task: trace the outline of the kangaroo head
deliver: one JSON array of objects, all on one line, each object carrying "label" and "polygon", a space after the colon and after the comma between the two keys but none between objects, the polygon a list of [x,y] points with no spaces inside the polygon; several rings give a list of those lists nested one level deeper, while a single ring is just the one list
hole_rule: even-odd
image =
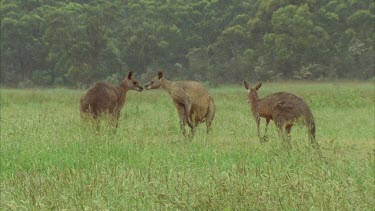
[{"label": "kangaroo head", "polygon": [[258,96],[257,92],[262,85],[262,82],[258,83],[259,84],[254,87],[255,88],[250,87],[250,86],[246,81],[242,82],[244,83],[244,87],[245,87],[247,91],[248,89],[248,102],[256,102],[254,101],[258,100]]},{"label": "kangaroo head", "polygon": [[131,90],[142,91],[143,89],[143,88],[139,83],[134,77],[134,74],[131,70],[126,77],[122,80],[121,85],[123,87],[127,87],[127,89]]},{"label": "kangaroo head", "polygon": [[151,80],[150,82],[145,85],[145,89],[148,90],[152,89],[156,89],[160,88],[162,79],[164,78],[164,70],[159,70],[156,77],[152,79]]}]

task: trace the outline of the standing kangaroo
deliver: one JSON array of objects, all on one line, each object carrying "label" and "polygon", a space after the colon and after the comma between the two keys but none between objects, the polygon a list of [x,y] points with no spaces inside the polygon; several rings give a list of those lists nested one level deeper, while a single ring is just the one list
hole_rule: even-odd
[{"label": "standing kangaroo", "polygon": [[207,130],[207,134],[211,129],[211,124],[213,120],[215,113],[215,106],[213,98],[209,94],[208,92],[201,83],[194,81],[171,81],[164,78],[165,75],[163,70],[159,70],[156,77],[152,79],[149,83],[144,86],[146,90],[162,88],[168,92],[173,101],[173,102],[177,109],[180,121],[180,126],[183,134],[185,137],[186,133],[185,127],[187,123],[190,128],[194,136],[195,129],[198,123],[206,122]]},{"label": "standing kangaroo", "polygon": [[315,139],[315,124],[313,116],[311,111],[305,102],[299,97],[293,94],[285,92],[279,92],[271,94],[261,99],[259,99],[257,92],[263,83],[259,83],[255,88],[251,88],[248,83],[244,80],[244,86],[248,91],[248,101],[250,104],[252,114],[256,122],[257,126],[257,134],[260,140],[262,140],[259,127],[260,123],[260,117],[265,118],[266,122],[265,134],[264,139],[267,140],[267,128],[270,120],[273,120],[278,128],[280,137],[285,140],[288,139],[288,144],[290,141],[290,136],[291,130],[294,124],[297,120],[302,119],[304,125],[308,128],[309,140],[314,146],[318,146],[318,145]]},{"label": "standing kangaroo", "polygon": [[81,97],[80,102],[80,107],[81,117],[90,116],[96,120],[100,114],[107,113],[111,115],[114,119],[117,129],[120,114],[121,110],[124,105],[127,91],[130,90],[142,91],[144,89],[139,84],[137,80],[135,80],[133,72],[129,72],[127,76],[121,81],[120,85],[116,86],[103,82],[99,82],[90,87],[85,95]]}]

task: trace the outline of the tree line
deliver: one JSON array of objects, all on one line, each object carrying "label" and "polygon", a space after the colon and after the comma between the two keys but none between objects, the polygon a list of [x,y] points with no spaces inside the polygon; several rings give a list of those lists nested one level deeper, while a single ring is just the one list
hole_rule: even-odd
[{"label": "tree line", "polygon": [[166,69],[169,76],[178,79],[191,79],[205,81],[215,84],[222,83],[237,83],[245,78],[249,80],[298,79],[372,79],[374,75],[374,20],[375,2],[367,0],[197,0],[73,0],[1,0],[1,86],[59,86],[82,87],[99,80],[106,80],[116,83],[130,70],[134,70],[143,79],[149,79],[159,67]]}]

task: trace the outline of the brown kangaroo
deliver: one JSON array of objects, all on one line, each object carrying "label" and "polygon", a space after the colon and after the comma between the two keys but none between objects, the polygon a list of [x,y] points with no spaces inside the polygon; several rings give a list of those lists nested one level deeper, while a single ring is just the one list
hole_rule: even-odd
[{"label": "brown kangaroo", "polygon": [[116,86],[103,82],[99,82],[90,87],[85,95],[81,97],[80,102],[80,107],[81,117],[91,116],[92,118],[97,119],[101,114],[106,113],[110,114],[114,119],[117,129],[118,125],[118,122],[121,110],[124,105],[127,91],[130,90],[142,91],[143,89],[141,85],[134,79],[134,75],[132,71],[121,81],[120,85]]},{"label": "brown kangaroo", "polygon": [[259,127],[260,123],[260,117],[265,118],[266,120],[266,124],[264,140],[267,141],[267,128],[270,120],[273,120],[278,128],[280,137],[284,140],[288,139],[288,144],[290,141],[290,136],[291,130],[294,124],[297,120],[302,119],[304,125],[308,128],[309,140],[314,146],[318,146],[318,145],[315,139],[315,124],[313,116],[311,111],[305,102],[299,97],[293,94],[285,92],[279,92],[271,94],[261,99],[259,99],[257,92],[261,86],[262,82],[258,84],[255,88],[250,87],[248,83],[244,80],[244,86],[248,91],[248,101],[250,104],[252,114],[256,122],[257,126],[257,134],[260,140],[262,140]]},{"label": "brown kangaroo", "polygon": [[161,88],[167,91],[172,99],[177,109],[180,121],[180,125],[183,135],[186,135],[185,127],[187,123],[191,130],[193,136],[198,123],[206,122],[207,129],[207,133],[209,133],[211,129],[211,124],[213,120],[215,113],[216,108],[213,99],[205,88],[201,83],[194,81],[172,81],[165,79],[165,75],[163,70],[159,70],[156,77],[152,79],[149,83],[145,85],[145,90],[156,89]]}]

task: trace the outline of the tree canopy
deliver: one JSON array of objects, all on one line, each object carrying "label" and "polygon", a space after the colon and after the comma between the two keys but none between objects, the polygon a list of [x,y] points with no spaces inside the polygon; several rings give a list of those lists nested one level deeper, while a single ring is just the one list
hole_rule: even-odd
[{"label": "tree canopy", "polygon": [[131,69],[143,78],[147,78],[159,68],[167,69],[169,77],[207,81],[214,83],[238,83],[245,78],[249,80],[296,79],[370,79],[374,77],[374,20],[375,2],[368,0],[246,0],[115,0],[111,1],[99,0],[27,0],[1,0],[1,84],[8,86],[25,86],[29,85],[46,86],[68,86],[75,87],[86,86],[98,80],[118,81]]}]

